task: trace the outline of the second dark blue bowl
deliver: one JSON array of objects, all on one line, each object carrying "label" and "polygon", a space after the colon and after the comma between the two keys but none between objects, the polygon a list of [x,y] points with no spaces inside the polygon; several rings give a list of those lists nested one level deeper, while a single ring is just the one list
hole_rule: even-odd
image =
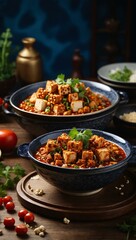
[{"label": "second dark blue bowl", "polygon": [[108,140],[120,146],[124,150],[126,154],[126,158],[118,163],[113,165],[100,168],[80,169],[72,169],[59,167],[46,164],[35,159],[34,155],[37,150],[49,139],[54,139],[62,133],[64,132],[69,133],[70,129],[60,130],[48,133],[39,137],[35,139],[29,144],[28,153],[36,169],[37,173],[49,183],[63,192],[74,195],[87,195],[98,191],[102,188],[106,186],[116,180],[123,172],[126,168],[128,163],[131,159],[133,154],[132,147],[126,140],[116,135],[102,131],[92,129],[93,133],[103,137]]}]

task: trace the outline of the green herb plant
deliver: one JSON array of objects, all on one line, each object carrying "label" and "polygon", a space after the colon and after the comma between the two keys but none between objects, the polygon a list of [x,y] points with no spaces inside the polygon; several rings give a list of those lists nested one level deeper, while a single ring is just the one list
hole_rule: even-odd
[{"label": "green herb plant", "polygon": [[6,191],[12,189],[14,189],[17,183],[25,174],[25,170],[18,164],[17,164],[13,166],[5,165],[1,162],[0,163],[0,197],[2,197],[6,195]]},{"label": "green herb plant", "polygon": [[12,47],[12,43],[11,38],[12,40],[12,34],[10,29],[8,28],[7,27],[6,31],[1,34],[0,39],[0,81],[4,81],[12,77],[15,73],[15,62],[11,61]]},{"label": "green herb plant", "polygon": [[118,228],[123,232],[126,233],[126,240],[129,240],[131,236],[136,237],[136,215],[133,216],[125,220],[122,224],[118,224]]}]

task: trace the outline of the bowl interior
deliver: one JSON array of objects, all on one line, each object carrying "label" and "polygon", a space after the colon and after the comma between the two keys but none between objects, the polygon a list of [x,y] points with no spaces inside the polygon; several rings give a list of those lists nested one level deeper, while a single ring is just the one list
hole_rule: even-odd
[{"label": "bowl interior", "polygon": [[117,109],[113,118],[114,123],[116,127],[120,132],[124,134],[124,132],[128,134],[129,136],[132,135],[130,136],[135,136],[136,134],[136,122],[132,122],[126,121],[120,118],[120,116],[124,114],[125,113],[136,112],[136,104],[126,104],[121,106]]},{"label": "bowl interior", "polygon": [[115,116],[119,118],[120,116],[121,115],[125,113],[136,112],[136,104],[124,104],[126,105],[122,105],[116,110],[115,115]]},{"label": "bowl interior", "polygon": [[[18,107],[20,103],[20,102],[33,93],[40,87],[42,87],[44,88],[46,84],[46,81],[42,82],[40,82],[29,85],[22,88],[13,93],[10,99],[10,103],[11,105],[17,113],[22,114],[28,117],[31,116],[33,117],[40,116],[40,118],[45,118],[46,115],[43,115],[35,113],[28,113]],[[119,100],[119,96],[117,92],[113,89],[108,86],[105,85],[100,83],[92,82],[84,80],[80,80],[85,83],[86,87],[89,87],[93,90],[92,91],[105,95],[108,99],[109,98],[112,104],[111,106],[106,109],[101,110],[93,113],[81,114],[81,118],[88,115],[96,115],[98,114],[114,107],[118,104]],[[60,118],[77,117],[75,116],[57,116],[51,115],[50,118]]]},{"label": "bowl interior", "polygon": [[[107,171],[105,170],[109,171],[109,169],[116,168],[116,166],[115,166],[116,164],[118,169],[118,165],[122,164],[122,163],[124,164],[130,156],[131,154],[131,147],[129,143],[124,139],[114,134],[99,130],[93,129],[92,130],[93,134],[95,134],[103,137],[107,140],[113,142],[118,145],[125,151],[126,155],[126,159],[121,161],[118,163],[111,166],[108,166],[100,168],[82,169],[69,169],[51,165],[43,163],[34,158],[34,155],[39,148],[46,143],[48,139],[53,139],[57,138],[60,134],[65,133],[63,132],[67,133],[72,129],[67,129],[63,130],[59,130],[45,134],[36,138],[30,143],[29,148],[29,153],[30,157],[34,162],[34,163],[46,168],[53,169],[56,171],[67,171],[67,170],[72,172],[73,171],[80,171],[78,172],[85,171],[90,171],[91,169],[92,173],[94,171],[100,172]],[[84,130],[80,128],[79,128],[78,130]]]}]

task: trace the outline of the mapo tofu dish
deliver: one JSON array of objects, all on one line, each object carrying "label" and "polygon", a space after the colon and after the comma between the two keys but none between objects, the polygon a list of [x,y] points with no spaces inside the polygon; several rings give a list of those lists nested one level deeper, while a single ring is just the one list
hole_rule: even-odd
[{"label": "mapo tofu dish", "polygon": [[111,165],[116,164],[120,161],[125,159],[126,155],[123,149],[114,143],[107,140],[101,136],[96,135],[89,129],[84,130],[79,132],[75,127],[68,133],[63,133],[55,139],[50,139],[42,146],[37,150],[34,157],[38,160],[44,163],[65,168],[98,168]]},{"label": "mapo tofu dish", "polygon": [[101,94],[92,91],[90,87],[86,87],[85,84],[77,79],[69,79],[65,80],[65,76],[63,74],[59,74],[56,80],[47,80],[45,88],[38,88],[36,92],[35,92],[30,96],[29,96],[25,99],[19,104],[19,108],[29,112],[38,113],[36,114],[53,115],[70,115],[85,114],[102,110],[110,106],[111,104],[110,100],[105,96]]}]

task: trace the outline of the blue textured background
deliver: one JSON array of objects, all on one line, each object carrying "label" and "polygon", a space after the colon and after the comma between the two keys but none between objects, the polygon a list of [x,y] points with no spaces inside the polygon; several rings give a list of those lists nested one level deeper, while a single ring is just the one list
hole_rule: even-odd
[{"label": "blue textured background", "polygon": [[[84,63],[83,68],[85,77],[91,76],[91,64],[92,58],[91,51],[92,29],[91,23],[92,13],[92,0],[0,0],[0,29],[2,33],[7,27],[11,28],[14,37],[13,39],[14,45],[18,45],[22,49],[21,39],[25,37],[35,37],[37,40],[36,45],[35,45],[41,56],[44,64],[45,79],[50,78],[54,78],[58,73],[63,73],[67,76],[71,75],[72,69],[72,56],[75,48],[79,48],[84,58]],[[100,9],[98,13],[98,21],[100,21],[104,18],[106,11],[106,2],[98,1],[100,5]],[[118,10],[121,10],[120,4],[122,4],[122,0],[118,5]],[[120,13],[120,18],[122,13]]]}]

